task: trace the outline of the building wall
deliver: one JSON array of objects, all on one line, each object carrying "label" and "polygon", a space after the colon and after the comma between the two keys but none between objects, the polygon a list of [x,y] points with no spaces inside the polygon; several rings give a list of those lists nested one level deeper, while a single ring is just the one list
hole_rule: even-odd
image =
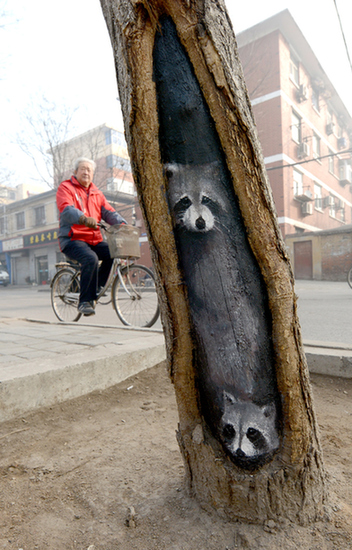
[{"label": "building wall", "polygon": [[310,242],[312,243],[312,267],[313,267],[311,279],[315,280],[346,281],[347,273],[352,266],[352,226],[347,226],[339,229],[310,233],[303,235],[287,235],[285,241],[291,258],[295,273],[296,278],[301,278],[297,272],[297,258],[295,258],[295,245]]}]

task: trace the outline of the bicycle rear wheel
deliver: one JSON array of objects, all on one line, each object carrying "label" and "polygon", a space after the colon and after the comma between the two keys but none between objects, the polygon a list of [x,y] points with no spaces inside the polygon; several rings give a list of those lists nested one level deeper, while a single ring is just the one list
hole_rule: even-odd
[{"label": "bicycle rear wheel", "polygon": [[74,322],[78,321],[82,314],[78,312],[77,307],[78,307],[80,290],[79,273],[71,268],[65,268],[58,271],[54,277],[51,287],[51,303],[55,314],[60,321],[69,322]]},{"label": "bicycle rear wheel", "polygon": [[350,287],[351,289],[352,287],[352,267],[348,272],[347,276],[347,280],[348,284]]},{"label": "bicycle rear wheel", "polygon": [[154,278],[152,271],[145,266],[137,265],[122,267],[121,274],[127,293],[121,282],[118,274],[113,282],[112,295],[114,308],[119,318],[123,324],[128,326],[151,327],[156,321],[159,315],[159,307]]}]

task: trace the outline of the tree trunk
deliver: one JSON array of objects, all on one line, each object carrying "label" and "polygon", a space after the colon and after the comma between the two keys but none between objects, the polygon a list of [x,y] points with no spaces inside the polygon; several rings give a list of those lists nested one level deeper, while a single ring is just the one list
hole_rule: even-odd
[{"label": "tree trunk", "polygon": [[[206,510],[216,510],[227,518],[261,522],[266,519],[283,517],[300,522],[315,520],[321,515],[326,497],[325,478],[306,361],[301,340],[292,270],[279,229],[232,28],[222,0],[101,0],[114,51],[118,84],[134,178],[149,237],[158,285],[171,379],[174,384],[179,412],[178,442],[184,458],[190,490]],[[205,237],[205,224],[211,222],[210,205],[217,201],[207,197],[198,207],[209,212],[196,219],[202,235],[193,249],[196,237],[185,237],[184,200],[181,213],[174,213],[174,185],[179,192],[182,178],[191,181],[191,192],[195,193],[200,177],[217,182],[209,194],[223,190],[219,203],[227,214],[227,229],[219,236],[210,230]],[[269,417],[268,407],[274,402],[279,428],[271,437],[271,451],[260,461],[242,460],[235,443],[234,412],[252,417],[258,414]],[[258,452],[263,437],[274,431],[273,424],[262,434],[253,433],[256,440],[247,444],[248,454]],[[172,113],[174,102],[172,93],[184,76],[183,63],[188,73],[183,91],[175,93],[183,106]],[[231,340],[226,328],[221,334],[222,319],[213,320],[218,310],[235,333]],[[185,131],[185,147],[174,141],[175,133]],[[209,175],[214,159],[219,176]],[[249,340],[255,330],[259,335],[258,344]],[[189,91],[193,86],[198,99],[194,103]],[[167,50],[173,40],[175,44],[175,56]],[[180,112],[187,115],[184,125],[180,123]],[[187,142],[191,130],[189,120],[194,126],[193,137]],[[215,235],[215,247],[211,248],[210,235]],[[223,358],[217,358],[216,340]],[[264,397],[260,399],[256,385],[261,387]],[[273,382],[270,377],[270,360],[273,365]],[[201,292],[206,305],[199,305]],[[227,385],[226,372],[232,385]]]}]

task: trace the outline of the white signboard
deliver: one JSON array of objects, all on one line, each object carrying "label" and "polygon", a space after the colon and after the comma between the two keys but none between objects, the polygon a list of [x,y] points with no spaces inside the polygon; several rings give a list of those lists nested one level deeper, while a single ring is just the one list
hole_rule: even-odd
[{"label": "white signboard", "polygon": [[19,238],[10,239],[2,242],[3,248],[3,252],[14,250],[22,249],[23,247],[23,237],[17,237]]}]

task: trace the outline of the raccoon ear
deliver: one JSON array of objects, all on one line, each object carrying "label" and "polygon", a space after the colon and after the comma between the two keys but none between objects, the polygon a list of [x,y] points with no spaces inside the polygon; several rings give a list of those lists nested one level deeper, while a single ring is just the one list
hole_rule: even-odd
[{"label": "raccoon ear", "polygon": [[164,165],[164,173],[168,180],[170,180],[177,171],[178,168],[176,163],[168,163]]},{"label": "raccoon ear", "polygon": [[226,402],[228,403],[235,404],[237,401],[235,397],[224,390],[223,391],[223,399],[226,404]]},{"label": "raccoon ear", "polygon": [[262,411],[265,417],[268,418],[271,416],[275,416],[276,412],[276,407],[274,403],[270,403],[266,405],[265,404],[262,408]]}]

